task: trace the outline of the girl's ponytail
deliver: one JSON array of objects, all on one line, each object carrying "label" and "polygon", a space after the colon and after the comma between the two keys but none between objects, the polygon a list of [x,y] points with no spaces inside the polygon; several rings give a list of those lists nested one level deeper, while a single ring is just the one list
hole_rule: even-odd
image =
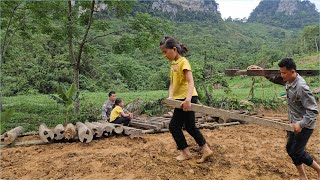
[{"label": "girl's ponytail", "polygon": [[165,36],[160,42],[160,46],[164,46],[164,47],[169,49],[173,49],[174,47],[177,48],[178,53],[183,56],[183,55],[189,51],[187,47],[182,44],[181,45],[178,41],[173,38],[169,36]]},{"label": "girl's ponytail", "polygon": [[180,48],[178,48],[178,50],[179,54],[183,55],[187,53],[189,50],[187,47],[182,44],[179,44]]}]

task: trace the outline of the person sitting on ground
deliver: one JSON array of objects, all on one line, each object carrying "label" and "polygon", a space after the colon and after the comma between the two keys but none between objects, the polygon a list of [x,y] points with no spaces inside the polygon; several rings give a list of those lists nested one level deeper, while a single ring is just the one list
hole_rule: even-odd
[{"label": "person sitting on ground", "polygon": [[117,98],[113,106],[113,110],[111,111],[110,118],[110,122],[112,123],[119,124],[123,124],[124,126],[128,126],[130,122],[130,119],[134,118],[132,113],[125,113],[123,109],[124,103],[120,98]]},{"label": "person sitting on ground", "polygon": [[102,119],[105,121],[109,121],[110,119],[110,114],[113,108],[114,103],[116,99],[116,95],[115,91],[110,91],[108,95],[108,100],[104,102],[103,106],[102,107]]}]

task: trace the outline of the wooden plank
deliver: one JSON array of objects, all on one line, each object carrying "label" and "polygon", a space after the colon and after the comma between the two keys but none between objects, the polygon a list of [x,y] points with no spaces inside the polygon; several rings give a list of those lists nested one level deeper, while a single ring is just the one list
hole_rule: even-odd
[{"label": "wooden plank", "polygon": [[45,142],[41,140],[31,140],[29,141],[19,142],[15,142],[11,144],[7,145],[0,145],[0,148],[7,147],[23,146],[37,145],[48,144],[50,143],[46,142]]},{"label": "wooden plank", "polygon": [[156,133],[169,132],[169,129],[161,129],[157,131],[156,131],[153,129],[147,129],[149,130],[144,130],[142,131],[144,135],[145,134],[151,134]]},{"label": "wooden plank", "polygon": [[152,125],[159,126],[159,129],[165,128],[163,127],[165,126],[163,122],[155,121],[145,121],[141,120],[131,119],[131,122],[143,123]]},{"label": "wooden plank", "polygon": [[[247,115],[231,112],[226,110],[209,107],[192,103],[191,108],[192,111],[199,112],[210,115],[227,118],[244,121],[250,123],[267,126],[280,129],[289,131],[293,131],[292,125],[283,123],[272,121],[267,119],[255,117],[252,117]],[[169,106],[176,108],[180,108],[181,101],[174,100],[170,99],[165,99],[164,102]]]},{"label": "wooden plank", "polygon": [[214,123],[210,123],[200,124],[199,127],[202,128],[213,128],[223,126],[227,126],[238,125],[241,123],[239,122],[229,122],[231,123],[218,124]]},{"label": "wooden plank", "polygon": [[153,129],[157,131],[161,129],[161,126],[157,125],[144,123],[140,122],[130,121],[130,126],[139,128],[148,129]]},{"label": "wooden plank", "polygon": [[[280,71],[279,70],[261,69],[242,70],[237,69],[226,69],[225,72],[226,75],[233,76],[240,75],[257,76],[267,76],[280,75]],[[320,71],[318,70],[297,70],[297,73],[299,73],[299,75],[306,76],[316,76],[320,74]]]}]

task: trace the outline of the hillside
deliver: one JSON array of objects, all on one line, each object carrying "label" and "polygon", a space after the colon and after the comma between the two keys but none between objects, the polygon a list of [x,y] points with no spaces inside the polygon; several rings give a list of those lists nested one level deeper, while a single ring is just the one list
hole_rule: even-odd
[{"label": "hillside", "polygon": [[299,0],[262,0],[259,4],[253,11],[248,18],[248,22],[256,22],[274,26],[285,28],[302,28],[308,25],[319,25],[319,17],[320,13],[316,9],[314,4],[307,0],[303,1]]},{"label": "hillside", "polygon": [[215,0],[195,0],[191,1],[179,0],[156,0],[152,1],[144,0],[139,0],[135,6],[133,12],[142,12],[151,14],[155,16],[166,18],[171,20],[180,21],[206,21],[217,22],[222,21],[220,12],[218,10],[218,5]]}]

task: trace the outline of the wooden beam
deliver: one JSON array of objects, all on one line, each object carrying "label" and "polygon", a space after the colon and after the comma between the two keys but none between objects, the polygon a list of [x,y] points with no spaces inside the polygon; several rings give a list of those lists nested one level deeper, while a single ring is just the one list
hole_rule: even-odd
[{"label": "wooden beam", "polygon": [[159,125],[152,124],[140,122],[134,121],[130,121],[130,126],[139,128],[148,129],[153,129],[157,131],[161,129],[161,126]]},{"label": "wooden beam", "polygon": [[58,124],[54,129],[53,131],[54,133],[54,139],[56,140],[60,140],[64,138],[64,134],[65,130],[62,124]]},{"label": "wooden beam", "polygon": [[69,140],[70,139],[75,139],[73,138],[77,137],[77,131],[75,126],[71,123],[67,124],[67,125],[65,129],[65,133],[64,135],[65,139]]},{"label": "wooden beam", "polygon": [[148,124],[157,126],[157,129],[161,129],[165,127],[163,126],[165,126],[163,122],[157,121],[150,121],[146,120],[145,122],[145,120],[141,120],[131,119],[130,123],[131,122],[134,122]]},{"label": "wooden beam", "polygon": [[37,145],[48,144],[49,144],[48,142],[44,142],[41,140],[29,140],[31,141],[16,142],[11,143],[13,144],[4,145],[0,145],[0,148],[7,147],[23,146]]},{"label": "wooden beam", "polygon": [[47,127],[45,124],[41,124],[39,127],[39,135],[41,140],[45,142],[49,142],[53,141],[54,137],[54,133],[49,129]]},{"label": "wooden beam", "polygon": [[107,128],[108,126],[108,131],[112,130],[113,133],[118,134],[122,134],[124,130],[122,125],[120,124],[111,123],[107,122],[102,123],[107,126],[105,127]]},{"label": "wooden beam", "polygon": [[132,128],[134,127],[123,126],[124,131],[122,132],[126,135],[139,135],[143,134],[142,129]]},{"label": "wooden beam", "polygon": [[92,141],[93,137],[93,133],[92,132],[86,125],[81,122],[77,122],[76,125],[77,127],[79,140],[84,143],[88,143]]},{"label": "wooden beam", "polygon": [[[279,70],[261,69],[242,70],[236,69],[225,69],[225,74],[231,76],[241,75],[256,76],[267,76],[280,75],[280,71]],[[299,73],[299,75],[306,76],[316,76],[320,74],[320,71],[318,70],[297,70],[297,73]]]},{"label": "wooden beam", "polygon": [[100,137],[102,136],[104,131],[103,128],[102,128],[99,126],[93,123],[91,123],[87,121],[86,120],[85,124],[92,132],[94,137],[97,138],[95,137]]},{"label": "wooden beam", "polygon": [[[283,123],[277,122],[262,118],[254,117],[242,114],[231,112],[226,110],[209,107],[197,104],[192,103],[191,108],[192,111],[198,112],[210,115],[238,120],[244,121],[250,123],[267,126],[280,129],[289,131],[293,131],[292,125]],[[174,100],[170,99],[165,99],[164,102],[165,103],[169,106],[176,108],[180,108],[181,101]]]},{"label": "wooden beam", "polygon": [[15,140],[23,131],[24,130],[22,126],[18,126],[18,127],[13,128],[15,129],[10,130],[2,135],[1,136],[1,144],[7,144],[5,145],[13,143]]},{"label": "wooden beam", "polygon": [[238,125],[241,123],[239,122],[231,122],[229,123],[225,123],[221,124],[211,123],[200,124],[199,127],[202,128],[214,128],[222,126],[227,126]]}]

